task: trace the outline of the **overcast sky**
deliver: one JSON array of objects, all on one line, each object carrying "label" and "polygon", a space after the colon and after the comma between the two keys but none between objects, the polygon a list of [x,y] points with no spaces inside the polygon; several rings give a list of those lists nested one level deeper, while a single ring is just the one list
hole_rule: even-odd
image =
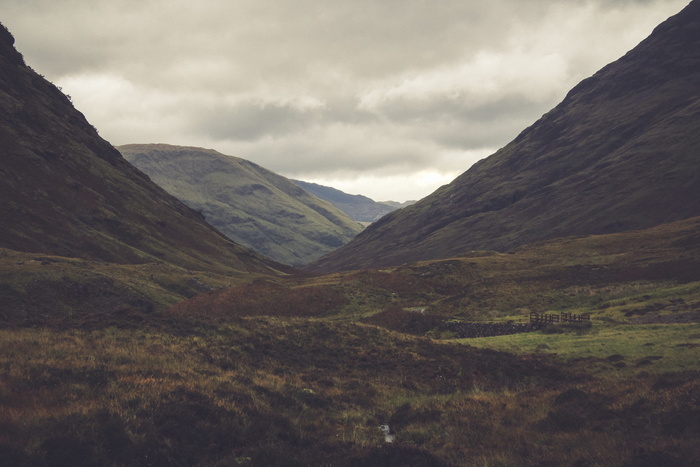
[{"label": "overcast sky", "polygon": [[495,152],[563,99],[569,89],[639,43],[662,21],[681,10],[690,0],[163,0],[0,0],[0,20],[13,34],[26,63],[72,96],[75,105],[111,144],[166,143],[204,147],[247,159],[285,176],[329,185],[353,194],[363,194],[379,201],[420,199],[468,169],[474,162]]}]

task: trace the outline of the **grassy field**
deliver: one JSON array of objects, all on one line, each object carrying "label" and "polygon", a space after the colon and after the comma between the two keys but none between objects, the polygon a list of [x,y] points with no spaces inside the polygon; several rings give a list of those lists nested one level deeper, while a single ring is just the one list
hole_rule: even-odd
[{"label": "grassy field", "polygon": [[[435,465],[690,465],[697,460],[700,381],[696,346],[680,346],[697,338],[697,324],[684,332],[680,325],[593,330],[587,335],[533,333],[499,341],[495,338],[469,340],[479,346],[515,348],[520,356],[455,343],[408,336],[366,325],[294,318],[249,318],[215,327],[163,330],[105,328],[101,330],[14,329],[0,331],[0,454],[12,465]],[[379,425],[388,423],[396,437],[395,443],[385,444]],[[636,340],[619,339],[626,332],[634,333]],[[611,338],[621,342],[608,351]]]},{"label": "grassy field", "polygon": [[517,354],[542,353],[551,353],[572,364],[589,364],[595,368],[594,374],[613,374],[626,376],[642,372],[655,373],[683,371],[700,369],[700,324],[694,323],[680,324],[620,325],[607,325],[595,324],[590,328],[582,328],[561,326],[561,330],[554,328],[547,332],[526,333],[473,339],[461,339],[457,341],[476,347],[500,350]]}]

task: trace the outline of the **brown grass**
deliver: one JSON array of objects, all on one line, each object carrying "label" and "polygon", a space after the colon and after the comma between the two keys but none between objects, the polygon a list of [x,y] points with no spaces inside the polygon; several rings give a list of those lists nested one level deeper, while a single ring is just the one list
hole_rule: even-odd
[{"label": "brown grass", "polygon": [[[512,255],[476,254],[463,258],[406,265],[380,271],[359,271],[319,277],[221,276],[167,268],[81,264],[68,259],[29,262],[12,271],[13,254],[5,255],[5,283],[20,295],[9,295],[6,310],[20,314],[36,277],[55,283],[71,279],[88,299],[80,310],[64,300],[51,310],[51,292],[33,298],[43,312],[33,315],[32,328],[17,325],[0,331],[0,455],[13,465],[471,465],[481,466],[542,465],[695,465],[698,460],[698,375],[695,341],[700,288],[691,266],[698,256],[693,234],[694,221],[660,229],[605,238],[566,239],[527,248]],[[437,341],[422,336],[449,319],[492,321],[524,320],[530,311],[592,312],[593,328],[572,332],[507,336],[506,353],[488,349],[490,340],[468,340],[484,349],[445,340]],[[228,281],[234,286],[202,294],[168,309],[161,305],[147,312],[110,310],[104,297],[125,298],[122,287],[164,303],[190,292],[186,287],[217,286]],[[397,442],[385,445],[379,425],[390,424]],[[100,274],[109,286],[89,288]]]},{"label": "brown grass", "polygon": [[[622,379],[593,379],[581,373],[562,371],[551,357],[523,357],[409,337],[355,324],[334,324],[308,319],[255,318],[219,327],[178,333],[108,329],[100,331],[59,331],[47,329],[0,331],[0,424],[0,451],[16,465],[385,465],[638,465],[658,459],[684,466],[697,460],[699,371],[653,375],[642,373]],[[385,446],[379,424],[390,424],[398,442]]]}]

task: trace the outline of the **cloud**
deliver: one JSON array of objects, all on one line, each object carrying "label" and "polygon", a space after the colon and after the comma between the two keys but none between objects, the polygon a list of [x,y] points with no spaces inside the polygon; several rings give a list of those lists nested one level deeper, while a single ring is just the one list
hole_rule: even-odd
[{"label": "cloud", "polygon": [[299,96],[298,97],[280,101],[245,98],[240,100],[235,98],[231,103],[224,99],[205,107],[197,123],[200,131],[216,139],[231,139],[243,141],[257,140],[270,136],[278,137],[302,130],[319,122],[323,117],[325,105],[318,98]]},{"label": "cloud", "polygon": [[650,33],[656,25],[685,6],[688,0],[495,0],[487,2],[456,0],[355,0],[201,0],[0,0],[1,21],[11,30],[27,63],[71,94],[76,105],[110,142],[117,145],[135,142],[160,142],[208,147],[250,160],[288,177],[333,181],[337,186],[378,199],[420,198],[505,144],[561,100],[570,88],[631,48]]},{"label": "cloud", "polygon": [[489,102],[501,98],[504,93],[528,95],[533,101],[551,97],[552,91],[560,88],[565,77],[566,65],[561,57],[553,55],[542,55],[524,53],[516,49],[507,53],[479,52],[468,61],[434,69],[425,70],[403,79],[399,82],[390,82],[383,86],[376,87],[361,97],[360,108],[379,111],[384,107],[398,101],[420,106],[431,105],[439,105],[443,102],[453,102],[465,107],[480,107]]},{"label": "cloud", "polygon": [[[65,75],[59,82],[65,92],[71,95],[77,108],[85,113],[87,117],[107,139],[116,144],[123,144],[126,137],[130,142],[149,141],[153,138],[165,138],[189,126],[189,114],[183,107],[181,97],[155,88],[146,87],[117,75],[97,73],[89,74]],[[116,135],[124,135],[121,139]]]}]

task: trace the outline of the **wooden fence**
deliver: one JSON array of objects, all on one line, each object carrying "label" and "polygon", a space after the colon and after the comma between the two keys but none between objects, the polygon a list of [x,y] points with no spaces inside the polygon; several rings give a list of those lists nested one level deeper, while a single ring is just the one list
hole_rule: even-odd
[{"label": "wooden fence", "polygon": [[556,324],[562,322],[590,322],[590,314],[586,313],[580,314],[565,313],[557,314],[552,314],[532,312],[530,314],[530,323],[541,324]]},{"label": "wooden fence", "polygon": [[578,314],[568,313],[561,313],[561,322],[590,322],[591,318],[589,313]]}]

